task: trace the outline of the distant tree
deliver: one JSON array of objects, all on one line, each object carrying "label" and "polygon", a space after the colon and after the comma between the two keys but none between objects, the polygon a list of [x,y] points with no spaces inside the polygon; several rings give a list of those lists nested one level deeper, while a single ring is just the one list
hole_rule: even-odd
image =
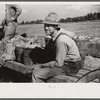
[{"label": "distant tree", "polygon": [[100,12],[97,13],[97,18],[100,19]]},{"label": "distant tree", "polygon": [[88,19],[89,20],[93,20],[94,18],[94,14],[90,13],[87,15]]},{"label": "distant tree", "polygon": [[65,22],[72,22],[72,18],[69,17],[65,19]]},{"label": "distant tree", "polygon": [[30,22],[28,21],[26,21],[25,24],[30,24]]},{"label": "distant tree", "polygon": [[63,19],[62,17],[59,21],[59,22],[64,23],[65,21],[64,17]]},{"label": "distant tree", "polygon": [[65,18],[62,18],[58,21],[62,23],[67,22],[74,22],[85,21],[89,20],[89,21],[93,20],[97,20],[100,19],[100,12],[96,12],[98,13],[88,13],[88,14],[84,16],[80,16],[71,18],[70,17],[63,19]]},{"label": "distant tree", "polygon": [[36,24],[42,24],[43,20],[36,20]]},{"label": "distant tree", "polygon": [[84,16],[84,21],[87,21],[88,19],[88,17],[86,16]]},{"label": "distant tree", "polygon": [[23,20],[21,23],[21,24],[25,24]]},{"label": "distant tree", "polygon": [[97,13],[94,13],[94,20],[98,20]]},{"label": "distant tree", "polygon": [[30,21],[30,24],[35,24],[37,22],[35,21]]}]

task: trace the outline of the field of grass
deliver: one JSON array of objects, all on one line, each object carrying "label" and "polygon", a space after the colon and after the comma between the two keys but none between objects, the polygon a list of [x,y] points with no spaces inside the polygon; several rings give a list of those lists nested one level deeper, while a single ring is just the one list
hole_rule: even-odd
[{"label": "field of grass", "polygon": [[[83,22],[71,23],[61,24],[61,27],[69,31],[71,31],[75,32],[76,36],[78,34],[88,35],[86,36],[100,37],[100,20],[96,20],[98,21],[89,21]],[[31,37],[36,34],[43,35],[45,34],[44,29],[44,25],[42,24],[35,24],[31,25],[18,25],[17,32],[19,33],[17,34],[28,33],[29,36]]]}]

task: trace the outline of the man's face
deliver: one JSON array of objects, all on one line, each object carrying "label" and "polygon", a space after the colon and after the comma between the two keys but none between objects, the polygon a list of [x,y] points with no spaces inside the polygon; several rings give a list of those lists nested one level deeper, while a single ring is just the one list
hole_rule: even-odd
[{"label": "man's face", "polygon": [[54,32],[55,30],[55,26],[50,24],[44,24],[44,28],[46,35],[47,35],[51,36]]}]

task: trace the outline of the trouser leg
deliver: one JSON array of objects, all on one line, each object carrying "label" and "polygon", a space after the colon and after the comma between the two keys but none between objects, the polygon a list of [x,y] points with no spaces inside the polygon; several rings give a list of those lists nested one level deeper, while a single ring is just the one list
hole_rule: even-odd
[{"label": "trouser leg", "polygon": [[42,68],[38,69],[35,70],[35,68],[32,75],[32,82],[40,83],[45,81],[44,80],[48,79],[49,77],[53,77],[55,75],[53,74],[55,73],[51,72],[51,68]]},{"label": "trouser leg", "polygon": [[38,83],[47,81],[49,79],[57,75],[73,75],[77,74],[81,66],[80,67],[81,63],[80,61],[78,62],[74,62],[76,63],[70,62],[66,63],[65,65],[60,68],[56,67],[50,68],[41,68],[35,69],[33,70],[32,79],[33,82],[38,82]]},{"label": "trouser leg", "polygon": [[34,69],[33,71],[32,78],[32,82],[38,83],[45,82],[49,79],[57,75],[64,74],[66,73],[60,68],[53,67],[55,68],[44,68]]}]

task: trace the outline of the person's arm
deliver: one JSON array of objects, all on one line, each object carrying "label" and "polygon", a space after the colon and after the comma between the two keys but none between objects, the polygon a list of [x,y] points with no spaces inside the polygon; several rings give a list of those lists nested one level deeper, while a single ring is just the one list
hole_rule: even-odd
[{"label": "person's arm", "polygon": [[22,10],[20,6],[16,4],[11,4],[10,7],[15,7],[16,9],[16,15],[14,17],[15,19],[21,14]]},{"label": "person's arm", "polygon": [[63,42],[59,42],[61,43],[57,43],[56,52],[56,57],[55,61],[53,61],[46,63],[40,65],[40,66],[47,67],[56,67],[54,66],[59,67],[63,66],[66,54],[68,51],[67,45]]},{"label": "person's arm", "polygon": [[10,20],[9,8],[10,8],[9,4],[6,4],[6,13],[5,20],[7,24]]},{"label": "person's arm", "polygon": [[5,25],[6,19],[4,18],[1,24],[1,25]]}]

